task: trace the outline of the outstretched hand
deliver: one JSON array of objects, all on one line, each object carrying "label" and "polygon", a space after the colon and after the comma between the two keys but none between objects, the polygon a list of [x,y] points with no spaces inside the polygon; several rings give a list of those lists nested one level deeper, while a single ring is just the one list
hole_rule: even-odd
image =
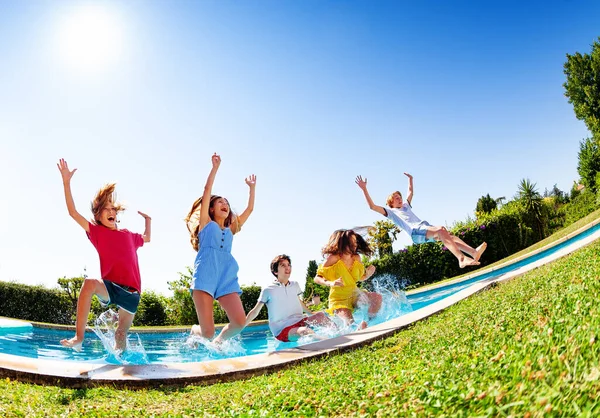
[{"label": "outstretched hand", "polygon": [[363,190],[365,190],[367,186],[367,178],[363,179],[361,175],[357,176],[355,181],[358,186]]},{"label": "outstretched hand", "polygon": [[139,213],[143,218],[147,220],[151,220],[151,217],[148,215],[140,211],[138,211],[138,215]]},{"label": "outstretched hand", "polygon": [[71,179],[74,174],[77,170],[76,168],[71,171],[69,170],[67,162],[63,159],[61,158],[57,164],[57,166],[61,174],[64,183],[68,183]]},{"label": "outstretched hand", "polygon": [[211,158],[213,168],[217,168],[220,166],[221,160],[221,156],[216,153],[215,152]]},{"label": "outstretched hand", "polygon": [[256,183],[256,176],[253,174],[251,175],[245,179],[245,183],[251,188],[255,187]]}]

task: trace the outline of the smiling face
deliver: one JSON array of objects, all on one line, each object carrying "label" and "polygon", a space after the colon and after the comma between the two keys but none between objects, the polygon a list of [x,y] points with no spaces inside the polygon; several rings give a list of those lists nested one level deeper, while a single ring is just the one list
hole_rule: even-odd
[{"label": "smiling face", "polygon": [[403,204],[403,200],[402,195],[398,192],[394,192],[390,197],[390,202],[389,206],[392,208],[401,208]]},{"label": "smiling face", "polygon": [[112,203],[108,203],[100,212],[97,220],[104,226],[110,229],[117,229],[117,213],[118,211]]},{"label": "smiling face", "polygon": [[228,201],[222,197],[218,197],[211,202],[211,206],[209,210],[210,215],[213,220],[218,221],[220,220],[225,221],[230,213],[230,207]]},{"label": "smiling face", "polygon": [[281,283],[287,283],[291,274],[291,270],[292,271],[290,262],[286,259],[282,259],[278,264],[277,271],[277,276],[276,274],[277,280]]}]

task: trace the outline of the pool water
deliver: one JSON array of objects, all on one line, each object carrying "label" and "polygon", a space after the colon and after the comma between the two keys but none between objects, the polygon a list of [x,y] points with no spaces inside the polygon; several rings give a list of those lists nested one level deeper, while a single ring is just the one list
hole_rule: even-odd
[{"label": "pool water", "polygon": [[[97,328],[95,333],[89,332],[80,352],[61,346],[59,340],[72,337],[74,332],[19,325],[4,326],[0,325],[0,353],[15,355],[31,358],[50,359],[60,361],[76,361],[106,364],[143,364],[195,362],[265,353],[294,347],[315,341],[306,337],[296,342],[282,343],[274,338],[266,324],[248,327],[238,336],[220,346],[200,339],[190,339],[188,332],[138,333],[130,331],[128,339],[129,350],[120,357],[111,350],[111,335],[107,337],[102,329]],[[377,317],[369,321],[370,326],[382,323],[429,305],[449,296],[477,282],[496,277],[549,256],[577,241],[586,238],[600,229],[599,224],[553,247],[508,266],[463,281],[407,296],[394,286],[397,280],[380,278],[377,291],[382,293],[384,303]],[[356,328],[331,330],[321,329],[316,332],[326,337],[333,337],[350,332]],[[362,318],[366,319],[366,313],[363,309],[354,314],[359,323]]]}]

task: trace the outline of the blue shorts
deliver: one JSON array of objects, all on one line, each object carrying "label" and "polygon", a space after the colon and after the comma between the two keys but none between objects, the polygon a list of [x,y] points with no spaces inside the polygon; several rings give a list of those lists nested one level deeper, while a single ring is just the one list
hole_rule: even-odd
[{"label": "blue shorts", "polygon": [[241,296],[242,292],[238,282],[237,277],[233,280],[229,280],[224,283],[213,280],[205,280],[195,279],[192,284],[192,288],[190,288],[190,293],[193,295],[194,290],[202,291],[208,294],[212,297],[217,300],[221,297],[229,294],[236,293]]},{"label": "blue shorts", "polygon": [[140,293],[134,289],[126,287],[104,279],[103,281],[109,296],[109,300],[105,301],[99,298],[101,304],[104,308],[110,304],[114,304],[123,309],[131,314],[135,314],[137,310],[140,300]]},{"label": "blue shorts", "polygon": [[428,242],[434,242],[437,241],[433,238],[425,238],[428,231],[428,227],[431,226],[427,221],[423,221],[417,225],[412,231],[411,238],[414,244],[420,244]]}]

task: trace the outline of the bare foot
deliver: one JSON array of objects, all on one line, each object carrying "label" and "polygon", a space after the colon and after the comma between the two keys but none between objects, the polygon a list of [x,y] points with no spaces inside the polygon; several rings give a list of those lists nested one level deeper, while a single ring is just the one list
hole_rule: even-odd
[{"label": "bare foot", "polygon": [[483,253],[486,249],[487,247],[487,243],[485,242],[483,243],[475,249],[476,254],[475,255],[474,259],[475,261],[479,261],[480,258]]},{"label": "bare foot", "polygon": [[367,324],[366,321],[363,320],[359,325],[358,328],[360,330],[367,328]]},{"label": "bare foot", "polygon": [[79,340],[76,336],[70,339],[64,339],[60,341],[61,345],[72,348],[74,350],[79,352],[83,349],[82,348],[83,339]]},{"label": "bare foot", "polygon": [[469,266],[475,266],[480,264],[479,262],[469,257],[464,257],[463,259],[459,260],[459,267],[462,268]]}]

